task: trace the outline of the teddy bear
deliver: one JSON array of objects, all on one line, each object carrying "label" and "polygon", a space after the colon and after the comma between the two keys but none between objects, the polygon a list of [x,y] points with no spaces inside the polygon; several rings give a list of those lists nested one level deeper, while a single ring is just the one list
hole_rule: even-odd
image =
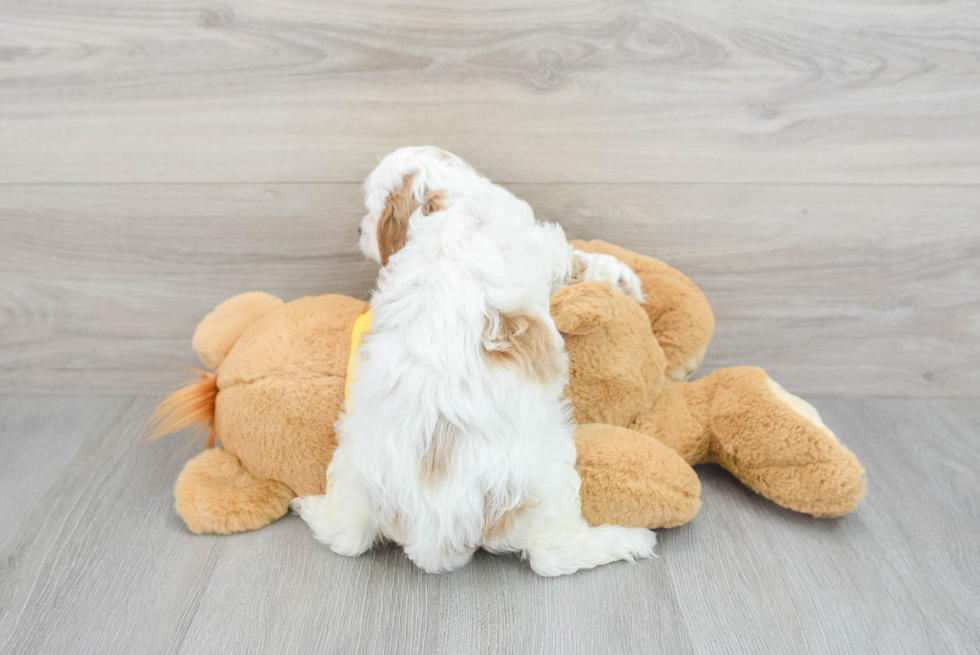
[{"label": "teddy bear", "polygon": [[[583,516],[593,525],[616,524],[632,527],[674,527],[693,519],[700,507],[700,485],[692,465],[711,462],[722,465],[753,490],[785,507],[824,518],[852,511],[864,494],[864,471],[808,404],[784,391],[759,368],[726,368],[694,382],[686,382],[701,362],[715,323],[708,304],[700,290],[678,271],[661,262],[597,241],[572,243],[581,250],[611,254],[632,267],[642,281],[647,301],[641,305],[601,282],[573,284],[552,295],[551,314],[565,341],[570,364],[567,394],[577,419],[576,436]],[[174,392],[163,401],[151,417],[154,438],[198,423],[211,430],[206,449],[187,463],[175,482],[175,509],[193,533],[228,534],[261,528],[286,514],[292,497],[324,493],[326,470],[337,442],[333,426],[343,408],[349,364],[369,321],[367,302],[340,295],[309,297],[286,303],[268,294],[252,292],[227,299],[201,321],[191,343],[208,371],[200,371],[201,381]]]},{"label": "teddy bear", "polygon": [[[853,511],[865,494],[865,472],[857,459],[822,421],[815,407],[786,391],[760,368],[747,366],[721,369],[693,382],[686,381],[700,364],[715,324],[705,297],[684,275],[660,261],[597,240],[572,242],[577,249],[611,255],[630,266],[641,279],[647,300],[642,306],[598,283],[572,285],[552,294],[551,315],[564,338],[569,360],[569,384],[566,392],[580,424],[599,423],[629,428],[670,447],[692,466],[709,463],[720,464],[750,489],[784,507],[822,518],[838,517]],[[579,448],[577,466],[583,481],[598,495],[622,482],[609,479],[607,468],[601,465],[604,454],[600,440]],[[610,509],[603,512],[603,518],[618,523],[632,519]],[[600,506],[599,498],[592,498],[591,506]],[[619,510],[627,506],[620,501],[614,505]]]}]

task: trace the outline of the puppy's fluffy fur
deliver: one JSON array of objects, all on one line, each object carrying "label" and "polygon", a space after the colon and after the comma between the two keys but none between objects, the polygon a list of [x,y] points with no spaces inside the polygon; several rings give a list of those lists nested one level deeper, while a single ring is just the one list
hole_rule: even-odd
[{"label": "puppy's fluffy fur", "polygon": [[351,400],[337,426],[339,444],[328,470],[326,495],[295,499],[294,506],[320,540],[342,555],[360,555],[383,537],[401,544],[412,561],[428,572],[450,571],[465,564],[477,548],[521,553],[539,575],[560,575],[618,560],[652,556],[656,537],[648,530],[610,526],[590,527],[581,515],[572,419],[562,396],[568,377],[562,339],[548,314],[551,291],[577,276],[585,280],[590,267],[616,284],[626,273],[602,260],[576,260],[559,225],[537,222],[530,207],[450,154],[432,147],[404,148],[386,157],[366,181],[367,216],[362,226],[362,247],[384,265],[372,303],[372,329],[357,352]]}]

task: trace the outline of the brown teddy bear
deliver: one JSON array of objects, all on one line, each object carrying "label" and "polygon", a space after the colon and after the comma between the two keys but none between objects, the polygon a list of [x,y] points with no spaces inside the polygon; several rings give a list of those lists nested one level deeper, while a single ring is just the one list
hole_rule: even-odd
[{"label": "brown teddy bear", "polygon": [[[690,465],[716,461],[757,492],[786,507],[818,516],[839,516],[852,510],[864,494],[863,470],[807,403],[787,393],[758,368],[725,369],[692,383],[681,382],[698,367],[713,329],[713,317],[704,296],[685,276],[661,262],[598,241],[573,243],[580,250],[610,253],[631,266],[641,279],[648,301],[642,306],[601,283],[574,284],[554,294],[550,311],[565,339],[570,362],[568,394],[579,423],[576,433],[583,514],[594,525],[610,523],[634,527],[671,527],[690,521],[700,508],[700,484]],[[223,302],[198,325],[192,345],[211,372],[201,372],[202,381],[172,393],[154,412],[154,438],[198,423],[212,428],[207,449],[186,464],[175,485],[175,508],[192,532],[228,534],[264,527],[284,515],[293,496],[324,493],[326,469],[337,441],[332,427],[343,407],[348,364],[367,323],[368,304],[342,295],[310,297],[287,303],[263,293],[246,293]]]},{"label": "brown teddy bear", "polygon": [[[838,517],[853,510],[865,494],[864,469],[821,420],[813,406],[787,392],[758,367],[724,368],[694,382],[676,382],[689,376],[700,363],[713,328],[713,318],[704,296],[685,276],[661,262],[600,241],[572,242],[577,249],[613,255],[634,269],[641,280],[648,301],[642,306],[598,283],[572,285],[552,295],[551,314],[564,338],[570,361],[568,394],[580,423],[596,422],[629,428],[652,437],[676,451],[690,464],[719,463],[748,487],[784,507],[819,517]],[[603,496],[608,489],[619,489],[624,481],[610,476],[601,441],[579,443],[578,470],[594,495]],[[628,507],[621,499],[612,499],[609,510],[599,497],[591,498],[592,507],[602,507],[603,519],[632,526],[631,516],[617,513]]]}]

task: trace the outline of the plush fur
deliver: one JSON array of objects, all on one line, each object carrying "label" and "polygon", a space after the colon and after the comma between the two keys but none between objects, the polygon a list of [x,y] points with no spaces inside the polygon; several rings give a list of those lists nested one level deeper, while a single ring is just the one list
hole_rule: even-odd
[{"label": "plush fur", "polygon": [[204,320],[199,325],[192,340],[192,345],[204,365],[216,371],[246,330],[265,315],[281,307],[284,303],[280,299],[261,292],[250,292],[236,296],[221,304]]},{"label": "plush fur", "polygon": [[679,382],[689,378],[701,364],[714,330],[714,317],[707,300],[703,294],[683,273],[652,257],[644,257],[620,247],[599,240],[579,241],[570,242],[580,252],[608,255],[630,267],[642,281],[644,289],[656,296],[656,301],[643,303],[642,308],[648,316],[652,329],[665,356],[665,374],[667,383]]},{"label": "plush fur", "polygon": [[[819,517],[837,517],[854,510],[865,494],[864,470],[856,458],[823,423],[815,409],[771,380],[761,368],[747,367],[722,369],[694,382],[673,382],[662,342],[675,344],[675,361],[681,362],[704,349],[691,326],[701,326],[700,335],[706,335],[713,321],[699,314],[707,304],[678,302],[677,286],[688,286],[688,296],[700,296],[695,287],[678,273],[670,276],[676,284],[659,286],[652,282],[651,270],[663,279],[663,269],[651,259],[597,242],[575,244],[616,254],[637,271],[647,290],[647,304],[640,306],[596,283],[571,286],[552,295],[551,310],[557,326],[566,331],[565,342],[570,361],[570,383],[567,391],[580,424],[597,422],[625,427],[650,436],[673,449],[692,465],[717,462],[749,487],[782,506]],[[615,514],[617,507],[632,507],[629,499],[619,498],[596,510],[603,515]],[[649,330],[651,314],[662,318],[656,336]]]},{"label": "plush fur", "polygon": [[633,430],[594,423],[579,425],[576,434],[577,462],[576,466],[582,481],[582,513],[591,524],[609,523],[630,526],[676,527],[690,520],[700,510],[700,481],[692,468],[676,466],[677,453],[660,442]]},{"label": "plush fur", "polygon": [[178,477],[175,487],[175,509],[184,519],[188,528],[196,534],[230,534],[262,528],[285,514],[294,495],[291,489],[283,483],[270,479],[257,478],[243,467],[238,457],[220,448],[209,448],[189,462]]},{"label": "plush fur", "polygon": [[[254,309],[271,304],[264,293],[229,299],[203,320],[195,334],[194,344],[211,353],[214,345],[208,339],[221,343],[228,341],[221,325],[237,335],[227,375],[223,375],[225,363],[220,361],[216,385],[207,380],[192,385],[194,397],[207,398],[216,389],[211,405],[216,411],[213,422],[221,425],[220,447],[206,450],[190,461],[174,491],[177,511],[193,532],[223,534],[258,528],[281,517],[285,510],[275,503],[260,502],[229,474],[229,461],[256,480],[281,481],[290,491],[289,497],[322,494],[325,489],[325,473],[337,443],[332,429],[343,404],[341,377],[347,370],[336,363],[350,357],[353,325],[368,309],[367,303],[339,295],[306,298],[281,305],[266,316]],[[692,519],[700,505],[697,499],[700,487],[695,474],[679,455],[643,435],[610,426],[578,425],[575,433],[580,456],[585,442],[610,444],[587,461],[588,470],[581,469],[583,514],[593,526],[608,523],[655,528],[680,524]],[[198,421],[206,428],[213,417],[198,415],[197,404],[166,403],[179,427]],[[302,388],[315,376],[324,396],[311,403],[309,394],[291,392],[294,386]],[[270,402],[262,402],[262,390],[270,379],[278,380],[283,391]],[[313,331],[299,329],[310,319],[324,328],[330,337],[307,343]],[[255,320],[243,334],[238,329],[247,316]],[[268,477],[257,476],[243,462],[251,463]],[[681,486],[658,482],[660,478],[682,480]],[[292,344],[290,357],[282,357],[283,344]],[[232,459],[216,458],[211,452],[227,453]],[[253,515],[262,519],[244,522],[239,517]],[[236,504],[242,508],[252,507],[251,513],[232,509]],[[659,461],[657,467],[643,467],[644,462]],[[247,374],[241,368],[250,363]],[[174,393],[187,395],[186,389]]]},{"label": "plush fur", "polygon": [[[316,494],[323,488],[324,462],[329,461],[337,444],[334,425],[341,410],[350,349],[350,336],[354,320],[368,309],[367,303],[343,296],[322,296],[294,301],[266,315],[242,335],[218,370],[215,426],[223,447],[240,458],[242,464],[257,477],[279,480],[299,495]],[[283,439],[293,440],[299,437],[305,440],[301,448],[282,448]]]},{"label": "plush fur", "polygon": [[572,277],[573,253],[559,225],[538,222],[528,205],[448,153],[427,147],[402,149],[385,158],[366,182],[366,206],[376,218],[378,254],[384,267],[371,302],[372,326],[358,351],[349,402],[337,425],[339,444],[328,470],[325,495],[295,499],[293,505],[320,540],[343,555],[359,555],[384,538],[401,543],[410,559],[428,572],[451,571],[467,563],[477,548],[522,554],[539,575],[560,575],[622,559],[652,556],[656,537],[646,528],[590,527],[581,514],[573,424],[562,392],[567,382],[567,362],[561,338],[549,314],[549,293]]},{"label": "plush fur", "polygon": [[[864,472],[857,460],[800,400],[780,394],[760,368],[724,369],[693,383],[670,384],[669,362],[686,362],[705,348],[713,322],[709,306],[695,284],[666,264],[599,242],[573,242],[576,248],[614,252],[640,274],[647,298],[644,305],[627,302],[604,285],[573,285],[552,295],[551,316],[564,335],[569,361],[569,384],[566,390],[577,419],[576,440],[583,515],[594,525],[606,523],[657,528],[682,524],[694,518],[700,506],[700,487],[690,465],[716,461],[764,497],[794,510],[822,517],[840,516],[854,510],[864,495]],[[234,355],[217,363],[217,394],[214,405],[220,448],[239,457],[239,465],[255,479],[281,482],[297,495],[322,494],[335,442],[333,427],[343,405],[343,382],[351,352],[351,334],[355,319],[369,309],[367,303],[338,295],[302,299],[285,304],[263,293],[230,298],[202,321],[193,340],[203,362],[208,353],[225,351]],[[194,531],[217,533],[246,530],[279,518],[284,510],[272,503],[254,503],[255,513],[264,519],[252,523],[229,521],[226,498],[248,507],[255,500],[218,471],[211,476],[189,475],[175,489],[178,513]],[[252,404],[253,394],[233,390],[263,384],[268,377],[277,379],[281,390],[271,401]],[[206,471],[213,463],[208,449],[187,463],[186,470]],[[300,392],[314,377],[328,380],[317,383],[322,398]],[[660,343],[675,344],[672,360]]]}]

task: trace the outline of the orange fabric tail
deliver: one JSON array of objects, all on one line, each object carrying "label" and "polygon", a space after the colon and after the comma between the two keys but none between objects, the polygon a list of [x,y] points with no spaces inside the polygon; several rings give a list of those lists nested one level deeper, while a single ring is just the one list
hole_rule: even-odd
[{"label": "orange fabric tail", "polygon": [[146,425],[149,443],[171,433],[179,431],[196,424],[201,427],[201,432],[208,431],[209,435],[206,444],[206,448],[213,448],[216,436],[214,426],[215,399],[217,394],[217,378],[215,374],[195,368],[194,372],[200,376],[201,381],[190,383],[167,396],[155,409],[147,421]]}]

